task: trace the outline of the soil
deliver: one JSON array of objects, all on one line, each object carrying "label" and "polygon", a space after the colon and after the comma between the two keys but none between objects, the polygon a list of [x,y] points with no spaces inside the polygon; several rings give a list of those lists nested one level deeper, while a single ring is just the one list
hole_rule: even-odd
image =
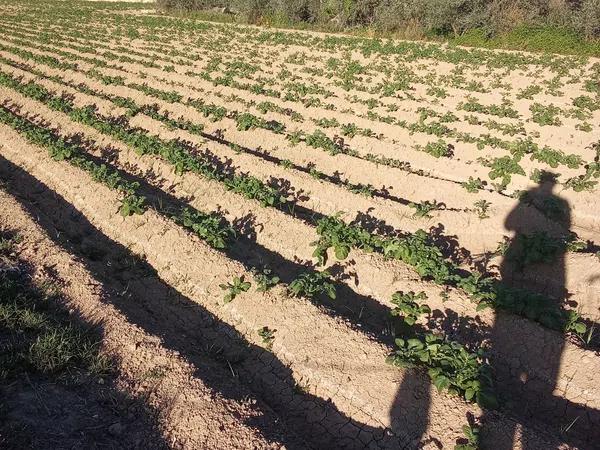
[{"label": "soil", "polygon": [[[48,277],[49,269],[62,288],[65,306],[84,323],[101,329],[103,351],[115,361],[115,374],[100,381],[83,377],[72,383],[35,377],[2,387],[4,424],[0,430],[0,446],[43,448],[451,448],[463,438],[463,426],[470,421],[482,427],[482,448],[593,448],[600,438],[599,348],[511,313],[481,309],[462,291],[421,279],[411,266],[357,249],[341,262],[331,255],[326,266],[337,280],[337,300],[291,298],[285,288],[300,272],[312,269],[317,218],[338,213],[348,222],[357,219],[374,233],[427,231],[446,256],[465,269],[479,269],[553,298],[567,294],[565,304],[594,328],[600,317],[600,280],[598,190],[575,192],[556,185],[554,192],[570,209],[570,229],[588,244],[585,251],[564,253],[559,265],[539,264],[509,279],[512,268],[496,250],[500,241],[526,229],[558,236],[564,227],[533,204],[524,202],[514,192],[538,188],[528,176],[536,169],[555,170],[527,155],[520,162],[527,175],[514,175],[504,191],[493,190],[483,158],[511,155],[508,149],[447,138],[454,149],[453,158],[436,158],[418,149],[438,137],[372,119],[374,112],[417,124],[423,108],[459,116],[447,125],[469,135],[513,141],[519,137],[594,161],[593,143],[600,139],[600,109],[588,112],[591,131],[580,130],[581,121],[565,111],[560,127],[533,122],[530,108],[536,101],[569,111],[577,97],[590,94],[583,87],[598,61],[556,57],[555,65],[563,64],[561,96],[552,91],[558,69],[533,55],[510,52],[488,52],[508,60],[512,54],[533,61],[513,67],[454,62],[444,47],[437,58],[362,53],[339,44],[309,48],[297,43],[258,42],[260,28],[213,24],[211,33],[195,30],[167,39],[168,31],[150,27],[151,17],[139,12],[119,11],[143,32],[141,38],[117,34],[117,16],[102,10],[69,25],[83,34],[62,33],[42,44],[38,36],[47,30],[64,31],[70,22],[51,23],[37,17],[21,23],[10,14],[0,20],[0,35],[8,48],[0,48],[0,71],[72,99],[76,106],[95,105],[100,114],[116,118],[128,111],[110,100],[117,95],[204,127],[201,134],[170,128],[141,112],[128,119],[131,125],[161,138],[183,140],[190,152],[208,152],[239,173],[248,173],[282,191],[295,204],[292,210],[268,208],[196,173],[178,173],[162,158],[137,154],[131,147],[8,87],[0,87],[0,104],[21,116],[77,140],[87,154],[136,181],[152,208],[131,218],[118,215],[120,195],[64,161],[53,160],[43,148],[29,144],[17,131],[0,123],[0,226],[16,230],[24,239],[18,251],[37,277]],[[451,339],[487,348],[501,407],[493,412],[435,389],[424,371],[390,366],[385,357],[394,349],[391,295],[397,291],[425,292],[433,314],[419,324],[427,330],[445,332]],[[216,85],[199,75],[227,52],[211,76],[227,76],[224,64],[230,60],[257,66],[233,79],[252,83],[264,76],[270,89],[290,90],[284,71],[292,72],[292,81],[329,90],[311,95],[320,105],[269,96],[234,86]],[[220,214],[239,231],[232,248],[219,252],[161,212],[182,205]],[[285,133],[319,129],[338,140],[342,123],[373,131],[342,139],[355,153],[332,154],[302,142],[293,146]],[[264,129],[240,130],[232,115],[212,123],[187,100],[193,99],[283,123],[285,134]],[[273,267],[284,284],[262,294],[253,288],[225,304],[221,285],[239,276],[253,281],[252,267]],[[372,89],[388,81],[385,65],[423,77],[408,90],[387,97]],[[366,68],[354,80],[370,88],[347,87],[326,71],[331,59],[349,58]],[[471,95],[486,106],[510,101],[519,119],[461,110]],[[13,49],[78,63],[75,69],[57,69]],[[429,217],[415,217],[412,204],[436,199],[445,205]],[[432,99],[426,79],[428,72],[448,91],[445,99]],[[533,79],[545,88],[533,100],[517,96]],[[180,93],[182,101],[162,100],[139,86]],[[485,179],[487,185],[474,195],[461,185],[471,177]],[[524,130],[512,137],[484,124],[489,120]],[[406,161],[410,169],[374,163],[368,155]],[[472,210],[475,200],[489,201],[488,218],[480,218]],[[349,190],[344,182],[373,186],[373,197]],[[561,164],[559,183],[583,173]],[[267,344],[256,331],[264,327],[275,330],[273,343]],[[114,84],[100,82],[91,70],[126,81]],[[258,105],[266,100],[281,108],[263,114]],[[315,121],[336,118],[338,126],[320,128]],[[468,89],[467,81],[482,83],[485,93]],[[327,34],[302,32],[306,39],[327,39]],[[302,115],[303,120],[291,120],[290,110]],[[104,97],[84,92],[87,88],[103,93]],[[150,28],[155,40],[143,38]],[[299,32],[284,32],[291,40]],[[479,123],[463,118],[470,113]]]}]

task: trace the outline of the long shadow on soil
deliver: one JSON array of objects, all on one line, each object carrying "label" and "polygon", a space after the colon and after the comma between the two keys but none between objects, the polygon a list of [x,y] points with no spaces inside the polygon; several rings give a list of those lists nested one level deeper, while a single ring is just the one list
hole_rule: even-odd
[{"label": "long shadow on soil", "polygon": [[[389,308],[369,297],[359,295],[346,284],[338,284],[339,299],[332,303],[317,302],[328,314],[349,319],[352,326],[387,345],[391,344],[393,333],[387,332],[394,324],[389,322]],[[412,374],[404,378],[390,412],[393,424],[392,428],[398,435],[413,436],[409,447],[416,443],[424,433],[427,427],[427,414],[430,400],[429,383],[422,374]],[[241,219],[237,225],[242,225],[247,231],[227,253],[229,257],[241,262],[248,267],[258,265],[266,265],[277,268],[283,282],[291,282],[299,272],[311,270],[303,263],[288,261],[280,255],[259,245],[254,241],[253,228],[261,225],[255,223],[254,217],[250,216]],[[473,342],[479,342],[491,331],[480,323],[462,320],[449,312],[436,311],[433,317],[439,328],[446,330],[451,337],[455,335],[464,341],[469,336]],[[186,206],[185,202],[148,183],[146,179],[154,174],[148,174],[143,177],[137,177],[123,173],[124,177],[140,183],[143,193],[155,204],[159,204],[168,209],[178,208]],[[548,400],[560,408],[573,408],[588,416],[593,416],[597,413],[562,400],[553,398]],[[519,326],[507,317],[507,329],[514,329]],[[538,361],[532,357],[534,367],[538,364],[543,368],[543,361]],[[511,405],[508,409],[514,412],[518,410],[518,405]],[[411,423],[411,431],[407,433],[405,427],[407,423]],[[511,343],[507,341],[501,345],[511,347]],[[309,215],[310,211],[302,211],[302,215]],[[349,276],[340,270],[339,276]],[[499,387],[503,390],[507,390],[504,385]],[[582,420],[580,424],[588,421]]]},{"label": "long shadow on soil", "polygon": [[[561,361],[566,344],[566,336],[557,334],[538,351],[544,362],[545,375],[547,379],[543,380],[535,373],[537,366],[527,366],[526,361],[522,361],[521,373],[517,375],[508,368],[497,357],[490,360],[498,378],[503,385],[503,402],[514,415],[525,422],[533,418],[552,417],[562,440],[569,442],[575,438],[581,442],[596,446],[600,443],[600,411],[573,403],[558,396],[554,390],[562,390],[558,383],[560,377]],[[529,280],[524,278],[526,268],[533,272],[550,269],[554,272],[552,293],[545,298],[554,308],[560,309],[570,296],[566,286],[566,271],[565,262],[567,247],[560,247],[548,256],[542,258],[534,254],[535,249],[530,249],[518,238],[533,235],[542,231],[532,219],[530,205],[554,205],[555,223],[559,228],[559,236],[564,237],[571,233],[571,208],[567,201],[554,193],[556,182],[555,175],[545,172],[539,185],[527,191],[520,202],[505,219],[505,228],[515,233],[502,261],[500,272],[504,283],[520,286],[529,284]],[[490,343],[493,348],[512,341],[515,346],[519,345],[518,339],[527,339],[526,335],[516,334],[509,328],[510,318],[501,313],[497,313],[490,337]],[[501,450],[511,450],[517,433],[517,423],[503,439],[493,441],[494,448]],[[534,449],[525,436],[520,440],[524,449]],[[537,385],[536,396],[532,396],[528,384]],[[531,258],[534,262],[524,263],[527,257]],[[482,419],[485,425],[487,412]],[[539,397],[543,398],[545,402],[538,402]]]},{"label": "long shadow on soil", "polygon": [[[0,175],[9,182],[10,190],[23,199],[22,204],[46,231],[52,240],[79,258],[96,278],[104,283],[109,299],[129,320],[149,333],[160,337],[166,347],[178,352],[195,365],[197,376],[223,396],[240,401],[247,400],[238,387],[238,379],[266,401],[306,443],[292,435],[272,434],[273,424],[263,422],[259,416],[248,423],[258,429],[270,440],[283,443],[291,449],[312,446],[316,448],[362,448],[368,446],[394,448],[410,447],[410,443],[421,437],[412,430],[403,429],[403,437],[392,435],[387,429],[368,426],[354,421],[338,410],[333,403],[310,394],[310,387],[296,385],[290,369],[270,352],[245,340],[235,329],[159,279],[154,268],[120,244],[110,239],[94,226],[76,209],[59,195],[14,164],[0,156]],[[427,407],[414,401],[403,405],[403,413],[407,419],[420,416]],[[231,370],[236,375],[229,378],[222,376],[224,370]],[[219,362],[219,371],[215,370],[215,359]],[[410,423],[403,419],[403,425]]]},{"label": "long shadow on soil", "polygon": [[[389,315],[389,308],[369,297],[359,295],[346,284],[338,284],[339,299],[334,303],[317,302],[328,314],[349,319],[353,327],[368,334],[377,340],[387,345],[391,344],[393,333],[385,332],[390,328]],[[246,236],[241,236],[232,249],[227,252],[228,256],[248,266],[267,265],[278,268],[278,272],[284,282],[291,282],[299,272],[311,270],[302,262],[294,262],[287,260],[280,255],[259,245],[254,241],[253,228],[261,225],[255,223],[255,217],[249,216],[240,219],[238,224],[247,230]],[[405,384],[400,387],[398,395],[391,412],[394,419],[401,415],[397,409],[417,403],[419,407],[415,409],[422,414],[427,411],[429,402],[429,384],[419,375],[412,380],[405,378]],[[489,332],[480,323],[466,322],[455,319],[447,312],[437,312],[439,325],[451,335],[456,334],[464,341],[466,336],[472,336],[474,342],[478,342]],[[154,174],[149,174],[145,177],[136,177],[122,173],[125,177],[140,183],[143,193],[154,203],[164,205],[166,209],[186,206],[185,202],[147,183],[146,179]],[[415,395],[414,383],[427,387],[427,395]],[[310,217],[314,221],[315,212],[298,209],[298,214],[306,218]],[[413,435],[421,435],[427,424],[425,419],[414,428],[420,430]],[[340,269],[338,277],[350,276]],[[543,360],[535,363],[543,364]],[[505,346],[511,343],[505,342]]]},{"label": "long shadow on soil", "polygon": [[[372,317],[377,318],[374,320],[378,323],[375,328],[378,328],[381,323],[378,319],[387,315],[388,314],[380,315],[381,309],[377,304],[370,303],[369,308],[365,308],[366,301],[370,299],[367,298],[366,300],[356,296],[356,292],[353,297],[352,292],[344,292],[339,296],[345,299],[350,298],[350,308],[352,311],[351,317],[356,320],[357,311],[372,311],[373,313]],[[278,258],[282,258],[278,255],[270,255],[273,257],[269,259],[269,263],[277,267]],[[241,258],[239,254],[236,256],[233,252],[228,255],[242,261],[246,264],[250,261],[249,260],[246,253],[245,258],[239,259],[237,258]],[[258,260],[264,261],[263,256],[265,256],[264,249],[260,249]],[[246,249],[250,246],[256,246],[256,243],[252,243],[252,239],[243,238],[241,241],[245,239],[248,241]],[[299,270],[304,266],[300,264],[294,264],[294,269]],[[338,315],[343,308],[335,308],[335,314]],[[247,223],[252,224],[252,217],[246,218]],[[389,339],[385,338],[384,337],[383,342],[389,342]],[[390,311],[384,306],[383,310]],[[399,398],[403,397],[403,394],[399,394]],[[347,294],[351,297],[346,297],[345,294]],[[402,388],[400,392],[405,392]],[[242,244],[239,248],[243,248]],[[557,407],[561,408],[561,404]],[[356,307],[353,310],[352,306]],[[342,312],[341,315],[345,315]],[[506,319],[510,321],[510,318]],[[427,403],[428,401],[422,402]]]},{"label": "long shadow on soil", "polygon": [[[378,341],[391,347],[395,329],[398,325],[390,316],[390,308],[370,297],[361,295],[344,283],[337,283],[338,297],[334,302],[314,301],[328,314],[346,319],[350,326]],[[524,416],[519,400],[505,401],[504,406],[506,412],[535,427],[536,420],[554,424],[555,428],[568,425],[562,422],[564,417],[581,417],[572,426],[569,434],[561,436],[566,442],[585,440],[597,436],[590,431],[599,418],[599,411],[584,407],[560,398],[546,395],[539,397],[539,392],[547,392],[547,382],[539,380],[545,386],[536,388],[531,392],[520,388],[520,396],[531,398],[527,403],[539,402],[539,411],[546,410],[545,414]],[[452,310],[436,311],[432,315],[432,328],[443,330],[450,339],[456,339],[462,342],[481,342],[487,337],[493,338],[495,346],[508,355],[520,355],[519,350],[509,350],[515,347],[509,336],[515,334],[519,327],[518,322],[509,314],[499,313],[496,321],[505,323],[502,328],[507,334],[501,339],[486,325],[480,321],[458,316]],[[265,265],[276,268],[283,282],[290,283],[300,272],[314,270],[301,262],[291,261],[257,243],[253,229],[260,226],[252,215],[241,219],[236,225],[247,230],[225,254],[248,267]],[[411,417],[411,434],[414,438],[413,444],[426,433],[431,385],[421,374],[410,372],[403,379],[389,414],[392,419],[392,431],[403,430],[407,422],[406,409],[415,407],[420,413]],[[148,183],[153,174],[145,174],[142,178],[126,173],[121,174],[139,183],[143,193],[154,204],[173,209],[188,206],[185,202]],[[515,399],[514,383],[509,382],[510,378],[502,367],[496,364],[498,393],[505,399]],[[546,367],[547,358],[541,353],[528,356],[530,368]],[[335,265],[331,271],[340,278],[353,276],[350,270]],[[551,347],[557,347],[564,338],[557,333],[552,335],[553,343],[543,342]],[[314,212],[300,208],[297,212],[301,217],[315,219]],[[441,231],[437,237],[444,237]],[[351,259],[347,266],[351,268]]]},{"label": "long shadow on soil", "polygon": [[[157,412],[148,406],[144,396],[134,396],[114,386],[113,374],[102,375],[102,385],[96,376],[90,376],[78,368],[72,368],[66,373],[43,374],[11,355],[24,351],[35,337],[30,330],[11,330],[0,322],[0,362],[8,362],[1,367],[9,373],[0,384],[0,447],[4,450],[98,448],[165,449],[169,448],[162,435]],[[57,295],[48,296],[33,280],[33,269],[27,261],[16,257],[10,259],[10,266],[3,268],[0,259],[0,302],[11,304],[14,295],[35,300],[34,306],[37,313],[42,311],[63,326],[68,324],[81,331],[94,342],[101,342],[103,338],[102,324],[91,323],[80,316],[68,312]],[[50,268],[46,268],[47,281],[60,284],[63,280],[55,279]],[[0,230],[0,237],[9,238],[7,230]]]},{"label": "long shadow on soil", "polygon": [[[581,417],[572,425],[570,434],[561,436],[567,441],[596,436],[590,431],[600,419],[600,412],[557,397],[546,395],[553,380],[532,379],[526,389],[521,388],[517,391],[508,374],[510,367],[495,363],[497,379],[496,389],[503,399],[508,399],[503,404],[503,409],[510,415],[518,417],[526,423],[535,426],[535,420],[550,423],[556,429],[569,425],[564,423],[564,417]],[[346,319],[349,325],[391,348],[394,332],[398,331],[398,323],[390,317],[390,308],[373,298],[359,294],[346,284],[337,282],[338,298],[333,302],[314,301],[328,314]],[[460,316],[450,309],[433,311],[429,325],[431,329],[443,330],[448,337],[463,343],[477,343],[491,337],[495,349],[508,358],[523,358],[523,353],[510,337],[519,334],[521,321],[526,320],[503,312],[497,314],[497,323],[503,322],[502,330],[506,334],[499,339],[496,326],[493,333],[489,326],[479,320]],[[240,238],[226,253],[232,258],[250,267],[264,264],[276,268],[283,281],[289,283],[302,271],[314,270],[299,262],[293,262],[257,243],[252,229],[259,226],[251,216],[245,218],[238,224],[245,223],[248,233]],[[417,375],[404,377],[390,413],[394,430],[402,429],[402,424],[395,419],[402,417],[401,411],[404,405],[419,404],[424,412],[428,411],[430,385],[423,377]],[[180,208],[186,205],[183,201],[148,183],[153,174],[130,178],[139,183],[145,195],[155,203]],[[471,256],[461,251],[457,241],[444,234],[442,228],[432,231],[435,240],[453,259],[460,260]],[[380,234],[390,234],[396,231],[364,213],[356,220],[363,226],[376,229]],[[537,368],[548,368],[547,352],[540,352],[535,355],[527,355],[527,362],[531,372],[535,373]],[[524,416],[519,398],[529,397],[528,404],[537,403],[539,411],[546,410],[544,414]],[[539,343],[546,348],[562,348],[564,337],[559,333],[550,333],[546,340]],[[350,258],[345,268],[334,266],[330,270],[340,278],[352,278],[352,261]],[[423,435],[427,427],[427,421],[421,415],[413,419],[414,428],[421,430],[418,434]],[[299,208],[298,215],[310,222],[314,221],[315,212]],[[528,205],[523,205],[524,214],[530,217],[534,210]],[[587,326],[595,327],[594,323],[586,321]],[[123,172],[124,177],[132,175]],[[532,223],[537,224],[537,217]]]}]

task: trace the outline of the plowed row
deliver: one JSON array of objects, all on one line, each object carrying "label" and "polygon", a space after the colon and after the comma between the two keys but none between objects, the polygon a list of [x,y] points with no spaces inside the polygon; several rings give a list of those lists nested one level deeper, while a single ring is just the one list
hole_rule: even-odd
[{"label": "plowed row", "polygon": [[[600,220],[597,181],[600,177],[600,62],[576,58],[449,48],[432,44],[376,41],[174,19],[153,14],[151,10],[122,11],[117,7],[48,2],[46,10],[13,0],[0,8],[0,169],[3,223],[9,222],[12,210],[32,242],[44,241],[43,251],[30,255],[36,265],[59,257],[66,279],[93,279],[113,292],[107,299],[71,292],[72,306],[108,322],[106,352],[117,355],[132,387],[151,366],[169,366],[171,375],[155,393],[165,435],[180,448],[275,446],[318,448],[451,448],[464,437],[462,427],[469,422],[481,429],[481,448],[592,448],[600,440],[599,341],[594,332],[600,313]],[[320,264],[314,253],[323,221],[335,218],[382,239],[409,238],[424,230],[427,244],[461,276],[473,274],[538,295],[585,330],[551,325],[544,305],[539,314],[493,302],[486,309],[462,282],[428,275],[407,259],[356,245],[344,256],[329,248],[327,262]],[[461,345],[491,369],[495,406],[475,404],[464,391],[454,395],[433,385],[425,363],[416,368],[391,365],[386,360],[408,328],[394,312],[393,294],[397,292],[424,292],[431,313],[422,314],[408,332],[435,333]],[[541,171],[554,172],[554,197],[568,206],[568,228],[579,243],[554,260],[530,265],[508,280],[499,244],[519,233],[561,237],[565,224],[551,210],[523,198],[522,192],[538,193]],[[45,130],[85,159],[131,182],[146,202],[138,214],[121,214],[128,193],[105,182],[71,158],[48,154],[49,141],[32,141],[26,130]],[[216,245],[178,216],[182,210],[212,215],[235,231],[225,246]],[[295,279],[327,270],[337,298],[292,294]],[[266,292],[256,291],[255,270],[267,267],[281,282]],[[240,276],[253,285],[226,303],[222,286]],[[181,167],[166,151],[150,152],[145,135],[161,149],[174,148],[187,158]],[[503,161],[515,162],[520,169],[497,177],[492,172]],[[420,217],[416,205],[434,201],[443,205]],[[215,174],[189,168],[192,160],[207,162]],[[448,153],[435,157],[428,149],[434,144]],[[479,188],[472,193],[463,184],[479,179]],[[137,349],[140,341],[149,343],[143,356]],[[256,330],[272,330],[269,340]],[[43,218],[34,225],[28,215]]]}]

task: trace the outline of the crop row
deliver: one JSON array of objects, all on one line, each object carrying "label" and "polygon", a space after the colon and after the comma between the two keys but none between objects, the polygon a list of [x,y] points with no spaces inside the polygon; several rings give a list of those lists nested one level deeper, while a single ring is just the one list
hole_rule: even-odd
[{"label": "crop row", "polygon": [[[460,142],[475,143],[479,146],[490,145],[504,149],[513,154],[512,158],[504,157],[489,161],[481,160],[492,168],[489,176],[501,179],[500,188],[504,188],[513,173],[524,174],[518,163],[524,154],[530,154],[532,160],[536,160],[553,167],[563,164],[571,168],[577,168],[583,163],[577,155],[567,155],[558,150],[552,149],[546,146],[542,147],[537,146],[531,139],[519,140],[512,142],[486,136],[475,138],[463,132],[457,132],[440,123],[425,123],[422,116],[419,123],[409,124],[402,120],[396,123],[412,131],[432,133],[439,137],[444,136],[454,138]],[[590,177],[585,175],[572,178],[565,184],[577,190],[591,189],[594,184]],[[446,156],[446,149],[441,153],[437,152],[436,148],[447,149],[450,145],[442,143],[436,146],[432,143],[424,149],[436,156]],[[376,113],[371,113],[367,116],[386,122],[390,121],[384,116],[380,116]],[[160,93],[162,99],[171,99],[172,93]],[[180,98],[173,97],[170,101],[176,101]],[[427,150],[430,146],[432,150]]]},{"label": "crop row", "polygon": [[[492,380],[487,376],[489,369],[482,352],[470,353],[463,345],[422,331],[417,326],[404,332],[414,356],[404,355],[403,340],[398,338],[397,343],[399,347],[389,358],[389,362],[399,366],[411,364],[427,367],[430,375],[439,390],[447,389],[452,393],[460,394],[470,401],[475,400],[483,406],[495,407],[496,403],[491,386]],[[33,144],[47,148],[51,157],[58,161],[65,161],[89,173],[93,179],[123,193],[124,197],[121,202],[120,213],[124,216],[135,214],[143,214],[146,207],[145,200],[137,191],[139,187],[136,183],[126,182],[118,172],[91,160],[81,148],[42,126],[37,125],[11,111],[10,107],[4,106],[0,110],[0,121],[4,124],[12,127]],[[168,214],[174,221],[192,231],[212,246],[219,249],[225,248],[234,235],[233,229],[224,223],[224,219],[215,214],[206,214],[186,207],[177,214]],[[329,282],[329,274],[325,272],[303,272],[289,284],[288,290],[291,296],[303,296],[311,298],[323,294],[335,299],[335,286]],[[226,290],[225,301],[232,301],[239,293],[249,290],[251,283],[237,278],[231,283],[221,287]],[[257,289],[268,289],[279,282],[279,278],[265,271],[256,273]],[[419,347],[418,342],[422,343],[419,364],[414,358],[415,346]],[[57,110],[64,110],[63,106],[54,104]],[[429,359],[424,358],[425,353],[429,355]]]},{"label": "crop row", "polygon": [[[476,273],[471,273],[465,276],[463,271],[443,257],[439,248],[428,243],[427,232],[421,231],[403,238],[387,238],[375,235],[355,225],[347,225],[336,217],[325,217],[318,222],[317,231],[321,235],[314,254],[322,265],[325,261],[327,249],[333,247],[338,258],[344,260],[351,248],[378,252],[389,258],[398,259],[413,267],[421,277],[432,280],[438,284],[456,286],[465,291],[483,307],[498,307],[529,318],[551,328],[583,335],[586,329],[575,311],[551,307],[545,296],[505,286],[493,279],[484,277]],[[122,120],[117,121],[102,117],[92,107],[76,108],[67,99],[53,95],[41,86],[34,83],[21,84],[18,80],[4,76],[0,82],[57,110],[68,113],[72,120],[91,126],[101,132],[122,141],[133,148],[140,154],[151,154],[160,157],[173,165],[177,173],[192,172],[222,183],[228,188],[249,198],[258,200],[265,206],[281,207],[286,201],[275,189],[265,185],[259,180],[251,176],[219,172],[219,166],[213,162],[191,154],[187,148],[177,141],[166,141],[148,134],[142,130],[130,128]]]}]

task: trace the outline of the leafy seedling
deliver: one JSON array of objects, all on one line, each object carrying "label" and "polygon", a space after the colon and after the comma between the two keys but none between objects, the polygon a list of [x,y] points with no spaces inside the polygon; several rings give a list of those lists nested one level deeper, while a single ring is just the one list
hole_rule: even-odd
[{"label": "leafy seedling", "polygon": [[477,200],[474,204],[474,210],[478,215],[479,219],[484,219],[489,218],[488,212],[490,205],[491,207],[491,202],[486,201],[485,199]]},{"label": "leafy seedling", "polygon": [[262,338],[262,341],[266,348],[270,350],[272,347],[275,336],[276,329],[271,329],[267,326],[265,326],[257,330],[258,335]]},{"label": "leafy seedling", "polygon": [[275,286],[280,282],[280,278],[272,273],[272,269],[265,268],[260,271],[255,268],[254,275],[254,280],[257,286],[256,289],[259,292],[265,292],[269,290]]},{"label": "leafy seedling", "polygon": [[324,271],[320,272],[309,272],[301,273],[295,280],[291,282],[288,288],[289,293],[294,297],[305,296],[303,297],[312,298],[317,295],[323,294],[332,299],[336,299],[336,292],[335,285],[330,280],[330,275],[328,271]]},{"label": "leafy seedling", "polygon": [[459,444],[455,445],[454,450],[479,450],[480,434],[480,428],[468,425],[463,425],[462,430],[465,437],[461,439]]},{"label": "leafy seedling", "polygon": [[427,295],[423,292],[417,294],[413,291],[407,292],[398,291],[392,295],[392,301],[396,306],[391,312],[392,316],[397,316],[402,317],[405,323],[410,326],[414,325],[421,315],[431,313],[430,306],[421,303],[427,299]]},{"label": "leafy seedling", "polygon": [[408,206],[416,210],[412,217],[427,218],[432,218],[433,216],[429,214],[432,211],[436,211],[445,209],[445,204],[435,200],[432,202],[428,201],[424,201],[419,203],[415,203],[411,202]]},{"label": "leafy seedling", "polygon": [[239,277],[234,277],[233,281],[229,283],[225,284],[220,284],[220,288],[227,291],[224,297],[225,303],[229,303],[238,295],[249,290],[251,286],[251,282],[244,281],[244,276]]}]

